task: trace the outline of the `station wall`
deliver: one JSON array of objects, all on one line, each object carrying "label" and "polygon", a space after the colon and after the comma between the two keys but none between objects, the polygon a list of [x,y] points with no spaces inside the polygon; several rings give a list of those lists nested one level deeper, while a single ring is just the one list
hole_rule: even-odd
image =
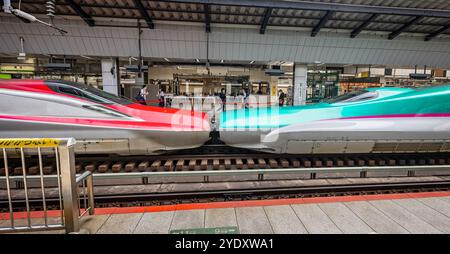
[{"label": "station wall", "polygon": [[[207,35],[203,26],[164,24],[156,24],[154,29],[144,29],[142,36],[142,56],[147,57],[159,57],[193,59],[206,59],[207,45],[209,46],[209,59],[269,61],[277,60],[292,61],[299,63],[312,63],[318,60],[325,63],[348,64],[379,64],[399,66],[426,65],[432,68],[450,68],[450,40],[437,38],[428,42],[423,41],[423,37],[410,37],[400,36],[392,41],[378,36],[361,35],[354,39],[349,38],[348,34],[328,32],[321,32],[315,37],[310,37],[308,32],[303,31],[281,30],[268,29],[264,35],[260,35],[257,28],[218,27],[212,26],[212,32]],[[84,22],[76,20],[58,21],[58,25],[68,31],[68,35],[62,36],[56,31],[39,24],[26,24],[15,18],[0,16],[0,53],[18,53],[20,49],[19,39],[21,35],[25,40],[25,53],[70,55],[113,56],[126,57],[138,55],[138,29],[114,27],[88,27]]]}]

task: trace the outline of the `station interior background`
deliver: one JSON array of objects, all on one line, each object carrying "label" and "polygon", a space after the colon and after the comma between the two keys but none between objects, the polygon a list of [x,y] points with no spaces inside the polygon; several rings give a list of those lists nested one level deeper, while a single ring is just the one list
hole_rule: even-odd
[{"label": "station interior background", "polygon": [[[120,52],[103,48],[87,48],[85,54],[70,54],[77,51],[83,53],[83,49],[74,49],[75,45],[66,45],[53,41],[64,37],[51,29],[40,26],[46,32],[32,37],[25,30],[32,27],[5,13],[0,14],[0,21],[5,28],[5,44],[0,47],[0,79],[20,78],[68,80],[88,84],[112,93],[133,99],[143,86],[147,86],[149,93],[146,99],[149,105],[158,105],[158,93],[160,89],[165,92],[166,106],[178,106],[170,103],[176,97],[197,97],[217,96],[223,87],[229,101],[243,102],[242,90],[256,97],[264,97],[267,102],[256,106],[278,105],[278,97],[281,90],[287,96],[284,105],[293,105],[317,102],[362,88],[387,86],[416,87],[449,83],[448,60],[438,63],[419,57],[423,52],[405,50],[397,55],[400,60],[380,56],[373,60],[369,55],[375,50],[359,48],[338,59],[337,53],[323,47],[324,54],[303,52],[304,56],[298,54],[294,56],[284,52],[268,55],[257,45],[245,56],[236,56],[235,51],[227,55],[225,47],[215,46],[209,41],[212,35],[222,36],[241,33],[254,33],[253,28],[260,29],[258,37],[280,40],[294,32],[303,38],[313,29],[310,42],[331,39],[344,33],[352,32],[352,41],[372,40],[376,44],[381,37],[385,41],[381,48],[390,50],[399,49],[399,45],[389,44],[397,36],[406,43],[423,40],[418,38],[436,30],[446,18],[429,18],[408,21],[408,16],[350,13],[265,8],[248,8],[240,6],[197,3],[185,3],[181,1],[142,1],[142,8],[129,0],[119,1],[115,4],[99,0],[75,1],[82,10],[72,8],[63,1],[49,1],[54,3],[53,13],[43,1],[20,1],[24,10],[44,20],[48,20],[70,31],[71,35],[93,40],[92,29],[103,29],[107,32],[126,33],[127,48],[120,48]],[[167,31],[177,33],[186,27],[187,32],[192,32],[192,37],[201,35],[193,52],[174,51],[178,45],[165,47],[169,53],[151,51],[161,47],[160,43],[171,36]],[[295,67],[300,64],[306,71],[306,94],[299,104],[294,102]],[[448,35],[445,29],[430,37],[442,46],[446,43]],[[410,1],[400,1],[394,6],[386,2],[379,5],[392,7],[412,7]],[[417,7],[435,9],[428,1],[418,1]],[[148,31],[159,33],[163,38],[152,38]],[[187,49],[190,42],[176,38],[177,42],[184,43]],[[111,75],[118,78],[111,85]],[[114,44],[126,37],[121,35]],[[433,50],[433,46],[419,50]],[[108,30],[111,26],[121,30]],[[128,56],[121,51],[131,52]],[[87,25],[80,21],[81,16]],[[349,0],[344,3],[355,4]],[[378,5],[370,1],[369,5]],[[409,52],[413,57],[405,56]],[[48,42],[48,47],[41,46]]]},{"label": "station interior background", "polygon": [[[229,62],[221,61],[210,63],[208,67],[204,59],[185,60],[181,59],[143,59],[145,64],[149,66],[147,71],[140,73],[128,67],[137,64],[138,60],[135,56],[119,60],[120,89],[119,94],[132,99],[145,83],[150,91],[147,97],[148,104],[158,104],[157,100],[159,89],[163,90],[168,98],[176,96],[193,96],[198,97],[217,96],[223,87],[228,97],[237,97],[242,96],[242,89],[255,96],[270,96],[274,105],[277,103],[276,98],[281,90],[288,96],[285,105],[292,105],[293,68],[295,63],[286,61],[258,62],[254,61],[248,62],[239,61]],[[447,84],[450,79],[450,74],[448,70],[426,66],[415,66],[343,65],[317,62],[308,65],[307,94],[306,103],[318,102],[325,99],[364,88],[389,86],[400,87],[416,87]],[[103,89],[101,61],[99,57],[89,56],[29,55],[21,61],[16,56],[3,54],[0,60],[0,78],[7,79],[37,79],[66,80],[88,84],[99,89]],[[62,70],[50,67],[49,63],[68,63],[70,68]],[[427,74],[417,79],[410,76],[412,74]],[[270,71],[280,68],[280,71],[275,73]]]}]

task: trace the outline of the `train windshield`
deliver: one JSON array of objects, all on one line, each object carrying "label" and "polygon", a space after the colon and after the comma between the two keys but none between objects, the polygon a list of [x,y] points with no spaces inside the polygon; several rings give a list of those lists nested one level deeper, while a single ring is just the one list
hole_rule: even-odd
[{"label": "train windshield", "polygon": [[48,86],[53,90],[57,92],[71,95],[89,100],[96,103],[105,104],[116,104],[127,105],[133,103],[132,101],[126,98],[117,96],[103,91],[88,85],[81,84],[73,82],[69,82],[56,82],[48,83]]},{"label": "train windshield", "polygon": [[359,91],[355,91],[348,93],[323,101],[330,104],[335,103],[355,102],[366,100],[373,99],[379,96],[377,92],[372,92],[365,90],[357,90]]}]

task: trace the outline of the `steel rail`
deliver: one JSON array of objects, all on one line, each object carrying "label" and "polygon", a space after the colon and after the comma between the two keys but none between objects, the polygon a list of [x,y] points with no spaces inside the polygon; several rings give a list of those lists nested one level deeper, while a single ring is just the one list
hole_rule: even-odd
[{"label": "steel rail", "polygon": [[[435,170],[450,170],[450,165],[428,165],[423,166],[365,166],[343,167],[321,167],[299,168],[258,169],[225,170],[208,170],[186,171],[145,172],[109,173],[94,173],[93,175],[94,179],[116,179],[131,178],[154,177],[173,177],[196,176],[226,176],[264,174],[262,175],[271,174],[290,174],[313,173],[333,173],[356,172],[369,172],[392,171],[394,170],[400,172]],[[17,175],[19,176],[9,176],[9,180],[23,180],[23,176]],[[25,179],[40,179],[40,176],[32,175],[33,176],[27,175]],[[56,175],[45,175],[44,178],[49,179],[56,179]],[[6,176],[1,176],[0,180],[6,180]],[[77,174],[77,179],[83,175],[81,174]]]},{"label": "steel rail", "polygon": [[[426,191],[437,191],[448,190],[450,187],[450,181],[445,180],[441,181],[428,181],[372,183],[345,184],[333,185],[315,185],[301,186],[250,188],[224,189],[214,190],[189,191],[146,193],[108,194],[96,195],[95,200],[97,205],[104,204],[115,206],[121,202],[132,202],[165,201],[171,200],[174,203],[179,203],[183,200],[190,200],[190,202],[201,202],[201,199],[208,199],[208,203],[221,200],[211,200],[211,198],[220,198],[225,201],[230,200],[236,200],[249,199],[245,197],[251,197],[251,199],[259,199],[268,197],[292,198],[285,195],[295,195],[295,197],[303,197],[330,196],[355,195],[355,193],[369,195],[379,193],[401,191],[399,192]],[[34,207],[39,207],[40,199],[31,199],[29,203],[36,203]],[[14,200],[16,207],[24,202],[21,200]],[[57,202],[57,199],[50,198],[49,202]],[[5,202],[0,200],[0,206]]]}]

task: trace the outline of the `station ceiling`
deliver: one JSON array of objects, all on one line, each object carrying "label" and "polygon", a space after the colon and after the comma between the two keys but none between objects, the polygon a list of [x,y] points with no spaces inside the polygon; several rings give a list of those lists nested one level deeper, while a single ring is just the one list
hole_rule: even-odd
[{"label": "station ceiling", "polygon": [[[438,37],[450,37],[450,1],[446,0],[324,0],[298,1],[250,0],[135,0],[56,0],[56,15],[83,19],[90,26],[95,26],[98,18],[141,20],[144,27],[154,29],[158,21],[191,22],[204,24],[206,33],[211,31],[211,24],[249,25],[258,26],[262,35],[271,27],[291,27],[307,29],[311,30],[311,36],[315,36],[322,30],[336,30],[347,32],[350,37],[355,38],[361,33],[384,33],[388,34],[387,38],[392,40],[402,33],[407,33],[422,36],[425,41]],[[46,5],[47,0],[21,0],[21,9],[29,13],[43,15],[48,13]],[[19,0],[11,2],[17,9]]]}]

